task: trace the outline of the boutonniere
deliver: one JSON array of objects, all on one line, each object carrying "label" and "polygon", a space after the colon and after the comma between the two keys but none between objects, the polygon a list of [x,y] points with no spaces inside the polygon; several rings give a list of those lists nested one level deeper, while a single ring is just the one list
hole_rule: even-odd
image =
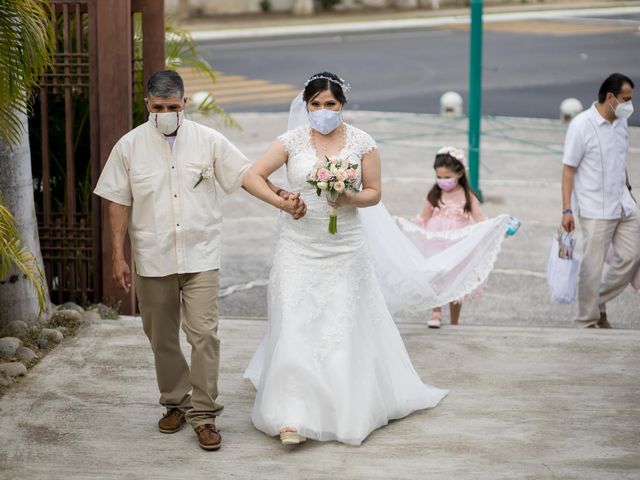
[{"label": "boutonniere", "polygon": [[193,187],[194,188],[196,188],[202,181],[207,180],[212,178],[212,167],[209,165],[204,168],[200,172],[197,180]]}]

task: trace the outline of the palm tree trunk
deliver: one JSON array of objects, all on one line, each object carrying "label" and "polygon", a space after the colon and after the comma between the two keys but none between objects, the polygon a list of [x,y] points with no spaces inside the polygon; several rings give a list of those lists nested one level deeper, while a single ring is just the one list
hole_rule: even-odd
[{"label": "palm tree trunk", "polygon": [[[19,113],[23,127],[21,139],[16,145],[11,146],[0,140],[0,191],[6,205],[15,216],[19,234],[26,249],[36,256],[39,268],[43,268],[43,264],[39,241],[37,222],[35,211],[30,149],[28,134],[28,121],[26,115]],[[0,279],[0,330],[9,323],[15,320],[21,320],[27,322],[33,322],[37,320],[39,312],[38,301],[32,283],[22,275],[12,271],[7,278]],[[47,307],[50,303],[48,291],[45,287]]]}]

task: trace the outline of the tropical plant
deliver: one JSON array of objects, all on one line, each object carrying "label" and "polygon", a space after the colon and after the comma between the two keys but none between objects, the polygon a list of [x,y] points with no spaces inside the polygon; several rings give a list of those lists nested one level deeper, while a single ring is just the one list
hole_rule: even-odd
[{"label": "tropical plant", "polygon": [[[213,83],[217,80],[217,74],[209,63],[199,52],[189,32],[173,24],[168,19],[165,29],[165,68],[173,70],[184,68],[189,68],[195,73],[203,75],[210,78]],[[139,17],[134,15],[134,90],[133,125],[140,125],[144,120],[145,115],[144,94],[145,88],[142,67],[142,25]],[[240,128],[239,124],[222,108],[216,102],[214,97],[210,94],[195,106],[198,113],[211,114],[220,116],[226,125]]]},{"label": "tropical plant", "polygon": [[37,85],[44,72],[52,65],[55,40],[53,28],[49,19],[47,2],[41,0],[0,0],[0,81],[0,140],[12,145],[20,141],[23,125],[17,113],[21,112],[26,114],[30,113],[31,97],[31,89]]},{"label": "tropical plant", "polygon": [[[48,303],[48,292],[41,267],[42,261],[38,238],[32,185],[27,182],[32,178],[28,137],[27,116],[31,111],[32,91],[48,68],[52,65],[55,40],[48,3],[43,0],[0,0],[0,189],[4,197],[0,209],[0,325],[15,320],[27,320],[40,315]],[[23,279],[31,282],[34,288],[28,288]]]},{"label": "tropical plant", "polygon": [[34,287],[39,308],[40,314],[44,311],[47,301],[46,285],[43,272],[39,267],[37,257],[26,249],[19,235],[14,216],[4,204],[0,197],[0,279],[10,282],[14,280],[8,275],[16,270],[21,273],[30,280]]}]

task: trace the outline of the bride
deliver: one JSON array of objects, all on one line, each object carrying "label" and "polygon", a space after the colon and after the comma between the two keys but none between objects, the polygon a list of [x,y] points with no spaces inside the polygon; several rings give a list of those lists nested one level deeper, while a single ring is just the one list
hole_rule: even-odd
[{"label": "bride", "polygon": [[[386,304],[374,268],[359,210],[379,203],[381,196],[380,157],[374,141],[368,134],[341,121],[348,85],[333,73],[323,72],[308,79],[290,120],[301,124],[277,138],[245,174],[244,183],[246,190],[274,206],[283,200],[269,188],[266,178],[285,164],[290,190],[298,193],[308,208],[306,215],[298,221],[282,215],[280,234],[269,282],[267,331],[245,374],[258,389],[252,413],[254,426],[269,435],[279,435],[283,444],[300,443],[308,438],[322,441],[331,440],[358,445],[375,429],[417,410],[435,407],[448,392],[422,382],[412,364]],[[326,156],[336,156],[358,166],[360,191],[342,193],[334,203],[316,194],[316,188],[306,181],[315,164]],[[329,207],[338,209],[338,232],[334,236],[328,232]]]}]

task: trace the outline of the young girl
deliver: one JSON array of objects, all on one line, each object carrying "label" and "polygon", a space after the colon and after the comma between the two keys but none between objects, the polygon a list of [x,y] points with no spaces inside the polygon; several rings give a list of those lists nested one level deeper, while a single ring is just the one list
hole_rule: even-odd
[{"label": "young girl", "polygon": [[[438,151],[435,158],[434,167],[437,179],[435,184],[428,193],[423,211],[414,221],[427,230],[440,232],[460,229],[466,226],[486,219],[480,209],[480,202],[470,187],[466,173],[464,151],[451,146],[442,148]],[[439,252],[450,246],[453,242],[443,239],[431,240],[423,253],[430,256]],[[458,324],[461,308],[460,299],[449,304],[451,324]],[[442,315],[440,306],[433,309],[431,318],[428,322],[428,328],[440,328]]]}]

